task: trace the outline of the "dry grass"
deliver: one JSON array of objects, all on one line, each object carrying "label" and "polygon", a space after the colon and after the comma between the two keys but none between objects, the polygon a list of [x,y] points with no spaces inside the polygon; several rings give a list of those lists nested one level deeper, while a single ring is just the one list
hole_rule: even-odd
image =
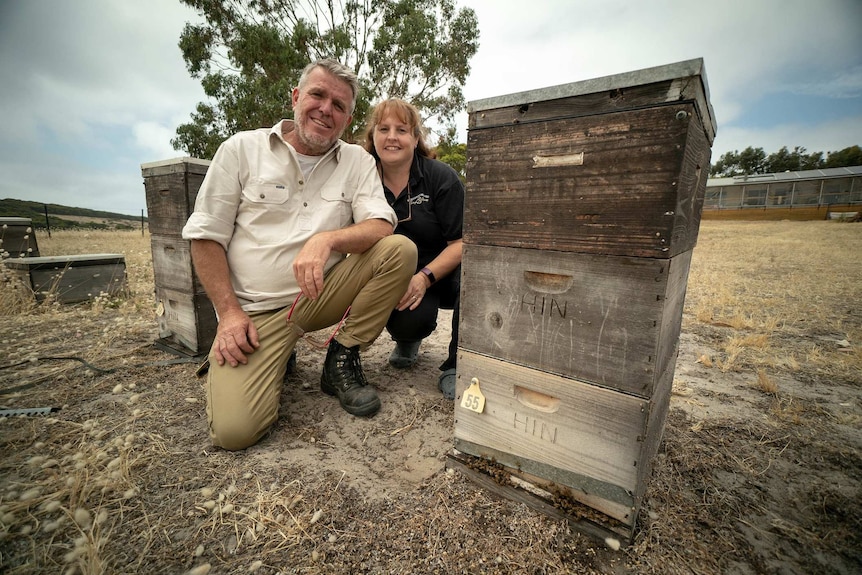
[{"label": "dry grass", "polygon": [[[723,371],[768,369],[791,370],[802,361],[838,377],[855,380],[862,371],[862,324],[859,303],[862,299],[862,288],[856,254],[862,253],[862,231],[857,225],[822,222],[720,222],[706,221],[702,223],[700,245],[696,248],[688,285],[684,329],[697,329],[698,324],[726,328],[724,340],[718,348],[724,353],[717,361]],[[789,355],[784,340],[805,334],[811,344],[802,350],[794,346]],[[856,342],[843,347],[840,342]]]},{"label": "dry grass", "polygon": [[[388,374],[386,345],[362,361],[395,408],[370,420],[349,418],[304,382],[317,377],[315,350],[302,349],[299,381],[285,387],[280,423],[262,445],[237,455],[210,448],[204,429],[204,395],[192,365],[155,365],[169,358],[150,347],[156,336],[149,238],[138,232],[60,232],[38,238],[41,254],[124,253],[130,295],[71,306],[32,303],[4,279],[1,291],[0,401],[3,408],[57,406],[63,409],[46,417],[0,418],[0,572],[11,574],[208,573],[490,573],[511,574],[592,573],[613,574],[858,572],[862,567],[862,431],[862,315],[862,271],[856,260],[862,251],[862,226],[824,222],[706,222],[695,250],[686,299],[681,352],[666,431],[632,546],[615,553],[524,507],[495,497],[443,466],[442,457],[451,446],[452,407],[435,392],[436,355],[425,363],[431,392]],[[96,368],[40,357],[77,355]],[[435,466],[429,474],[417,474],[422,461]]]},{"label": "dry grass", "polygon": [[[118,297],[97,297],[87,304],[93,312],[97,313],[106,307],[118,307],[128,313],[152,309],[154,286],[149,234],[143,234],[139,231],[94,231],[68,230],[53,232],[50,238],[44,233],[39,238],[40,256],[116,253],[125,257],[128,293]],[[66,312],[65,308],[49,298],[37,305],[30,288],[22,283],[19,275],[2,265],[0,269],[0,317],[34,313]]]}]

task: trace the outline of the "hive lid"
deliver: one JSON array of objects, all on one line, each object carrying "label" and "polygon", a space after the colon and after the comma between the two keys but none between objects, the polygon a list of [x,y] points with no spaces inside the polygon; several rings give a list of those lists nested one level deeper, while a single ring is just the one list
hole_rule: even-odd
[{"label": "hive lid", "polygon": [[161,175],[188,171],[195,173],[205,174],[211,162],[208,160],[190,157],[179,157],[171,159],[140,164],[143,176]]},{"label": "hive lid", "polygon": [[11,258],[4,260],[6,266],[13,269],[28,269],[32,270],[36,269],[68,267],[78,267],[90,265],[99,265],[124,263],[124,254],[81,254],[77,255],[45,256],[21,258]]},{"label": "hive lid", "polygon": [[[703,59],[697,58],[675,63],[565,84],[472,101],[468,103],[467,110],[469,115],[501,108],[522,106],[539,102],[618,91],[651,85],[667,84],[666,89],[650,94],[655,104],[670,103],[682,100],[691,100],[695,102],[710,145],[714,139],[716,130],[714,111],[710,102],[708,86]],[[478,127],[471,122],[471,128]]]}]

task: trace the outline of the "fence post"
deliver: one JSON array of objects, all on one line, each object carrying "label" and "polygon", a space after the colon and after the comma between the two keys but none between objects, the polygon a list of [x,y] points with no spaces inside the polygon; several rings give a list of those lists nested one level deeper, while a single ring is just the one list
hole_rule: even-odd
[{"label": "fence post", "polygon": [[49,240],[51,237],[51,232],[49,220],[47,204],[43,204],[45,219],[48,236]]}]

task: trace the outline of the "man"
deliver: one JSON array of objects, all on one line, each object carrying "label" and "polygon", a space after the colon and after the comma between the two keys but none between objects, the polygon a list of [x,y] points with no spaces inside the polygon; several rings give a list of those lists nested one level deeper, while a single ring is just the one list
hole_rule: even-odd
[{"label": "man", "polygon": [[243,449],[257,442],[277,419],[279,397],[289,355],[302,334],[344,322],[329,344],[321,380],[321,390],[338,398],[343,408],[354,415],[371,416],[381,407],[375,390],[366,383],[358,353],[377,338],[416,269],[416,245],[393,232],[397,219],[385,199],[374,161],[361,147],[338,140],[352,119],[358,86],[355,73],[333,60],[322,60],[306,66],[292,95],[294,120],[283,120],[272,128],[241,132],[225,141],[215,155],[197,197],[195,209],[182,233],[190,241],[194,267],[220,319],[211,352],[207,384],[207,415],[212,443],[230,450]]}]

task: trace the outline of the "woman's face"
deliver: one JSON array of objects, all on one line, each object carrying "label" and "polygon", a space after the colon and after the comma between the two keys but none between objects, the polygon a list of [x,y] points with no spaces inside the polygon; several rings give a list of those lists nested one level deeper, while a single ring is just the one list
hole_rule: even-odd
[{"label": "woman's face", "polygon": [[419,140],[414,134],[413,128],[399,119],[395,113],[389,113],[384,116],[375,128],[373,136],[375,149],[383,165],[391,165],[408,164],[412,162],[413,154]]}]

